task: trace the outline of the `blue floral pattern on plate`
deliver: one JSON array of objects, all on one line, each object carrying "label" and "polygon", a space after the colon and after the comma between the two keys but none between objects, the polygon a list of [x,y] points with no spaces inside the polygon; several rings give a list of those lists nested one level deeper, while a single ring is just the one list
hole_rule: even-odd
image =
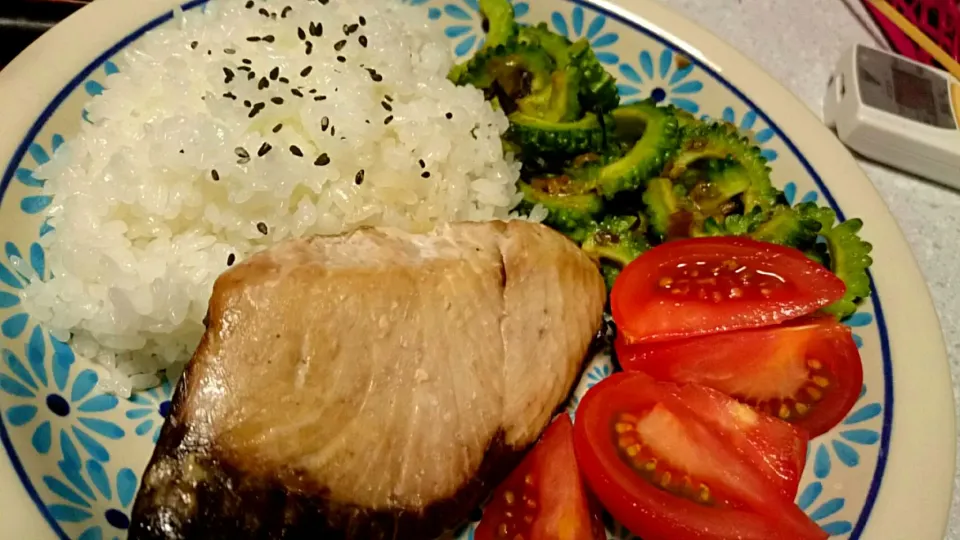
[{"label": "blue floral pattern on plate", "polygon": [[[68,346],[52,337],[23,312],[19,293],[34,279],[49,279],[48,262],[38,239],[53,230],[40,216],[51,203],[34,171],[64,144],[65,135],[43,128],[26,146],[11,174],[19,196],[11,205],[4,200],[3,212],[16,212],[33,227],[28,237],[0,238],[0,431],[13,441],[7,449],[16,463],[23,466],[50,519],[65,529],[62,536],[87,540],[124,537],[144,454],[158,438],[163,421],[170,412],[171,382],[121,401],[96,389],[98,378],[89,361],[75,356]],[[784,143],[760,110],[716,82],[717,75],[679,51],[624,25],[615,15],[580,3],[512,1],[521,23],[545,21],[570,40],[587,39],[595,49],[599,60],[618,76],[619,88],[625,102],[648,98],[673,105],[706,118],[715,117],[749,131],[774,168],[774,179],[784,183],[785,196],[791,204],[828,198],[797,165],[798,157]],[[856,534],[851,524],[860,522],[867,487],[836,491],[850,471],[874,472],[883,432],[884,394],[879,380],[870,394],[865,387],[856,407],[838,428],[810,442],[808,473],[801,484],[797,503],[830,535]],[[460,60],[482,47],[484,38],[477,0],[398,0],[421,9],[442,28]],[[875,316],[866,307],[843,322],[852,328],[858,347],[876,351],[881,338]],[[584,393],[614,371],[612,361],[608,357],[589,364],[568,406],[571,417]],[[71,90],[74,95],[93,96],[104,91],[106,77],[118,71],[117,66],[107,60]],[[608,518],[604,521],[612,538],[625,540],[637,538]],[[461,530],[460,539],[473,540],[475,523]],[[78,107],[68,112],[89,121],[85,110]],[[138,458],[129,457],[129,447],[138,447]],[[55,116],[68,114],[57,110]]]},{"label": "blue floral pattern on plate", "polygon": [[796,199],[798,192],[798,188],[795,182],[791,181],[791,182],[786,183],[783,190],[787,203],[791,205],[808,202],[816,202],[820,195],[814,190],[810,190],[804,193],[799,200]]},{"label": "blue floral pattern on plate", "polygon": [[769,162],[777,161],[778,155],[777,151],[771,148],[765,147],[774,137],[775,133],[773,129],[769,127],[758,128],[757,123],[759,116],[755,110],[749,110],[742,116],[738,122],[734,109],[728,106],[723,109],[721,116],[722,120],[737,127],[742,133],[751,133],[753,141],[761,147],[761,155]]},{"label": "blue floral pattern on plate", "polygon": [[[609,49],[619,40],[619,36],[614,32],[607,31],[605,27],[607,20],[606,16],[599,14],[585,15],[585,10],[579,6],[575,6],[571,12],[569,18],[559,11],[553,11],[550,20],[554,31],[573,41],[583,38],[587,39],[595,52],[597,59],[602,63],[608,65],[616,65],[619,61],[619,55]],[[585,26],[587,19],[591,22]]]},{"label": "blue floral pattern on plate", "polygon": [[83,369],[70,381],[75,358],[69,347],[54,338],[49,338],[53,352],[49,369],[46,360],[46,336],[39,326],[35,326],[26,345],[26,363],[9,349],[2,349],[3,361],[11,374],[0,373],[0,390],[11,396],[22,399],[24,403],[9,407],[6,411],[6,419],[12,426],[32,429],[31,445],[38,454],[45,455],[50,451],[55,430],[52,419],[61,419],[69,422],[69,426],[60,427],[56,432],[61,440],[75,438],[91,457],[100,461],[109,461],[110,455],[102,440],[117,440],[123,437],[125,431],[112,421],[102,418],[99,414],[116,409],[119,400],[115,396],[93,392],[99,379],[92,369]]},{"label": "blue floral pattern on plate", "polygon": [[164,420],[169,416],[171,409],[172,386],[169,380],[165,380],[160,386],[133,395],[130,400],[134,405],[124,413],[127,419],[138,421],[134,432],[139,436],[150,435],[154,443],[158,440]]},{"label": "blue floral pattern on plate", "polygon": [[657,103],[668,103],[692,113],[698,113],[701,107],[694,99],[705,86],[697,77],[696,66],[670,48],[663,48],[654,62],[654,53],[649,50],[642,50],[637,57],[637,64],[623,63],[619,65],[619,72],[622,77],[617,87],[624,102],[629,102],[650,98]]},{"label": "blue floral pattern on plate", "polygon": [[845,499],[841,497],[832,498],[825,501],[820,500],[824,490],[822,482],[816,481],[809,484],[799,495],[797,501],[798,506],[807,513],[809,517],[831,536],[838,536],[849,533],[852,529],[852,525],[849,521],[838,519],[834,516],[845,507]]},{"label": "blue floral pattern on plate", "polygon": [[813,454],[813,471],[816,478],[822,480],[829,476],[838,462],[850,468],[860,465],[862,448],[876,445],[880,439],[880,432],[874,426],[873,420],[881,415],[883,407],[880,403],[864,399],[868,388],[864,385],[857,403],[852,411],[838,427],[814,441],[810,446],[809,452]]},{"label": "blue floral pattern on plate", "polygon": [[[459,58],[468,56],[481,47],[484,41],[483,18],[479,11],[478,0],[458,0],[454,2],[445,3],[441,13],[448,18],[443,22],[448,23],[444,30],[444,34],[456,43],[454,49],[455,54]],[[514,8],[516,19],[521,20],[529,10],[529,5],[526,1],[510,0]],[[438,11],[430,10],[430,18],[440,18]]]},{"label": "blue floral pattern on plate", "polygon": [[[79,523],[83,528],[77,540],[101,540],[108,537],[117,540],[125,537],[130,524],[130,511],[138,483],[137,474],[131,468],[121,468],[116,474],[111,476],[100,462],[91,459],[82,465],[74,462],[66,457],[58,463],[61,475],[47,475],[43,476],[43,483],[56,498],[57,502],[47,505],[51,515],[61,523]],[[102,512],[94,506],[105,507]],[[72,451],[66,448],[64,454]]]}]

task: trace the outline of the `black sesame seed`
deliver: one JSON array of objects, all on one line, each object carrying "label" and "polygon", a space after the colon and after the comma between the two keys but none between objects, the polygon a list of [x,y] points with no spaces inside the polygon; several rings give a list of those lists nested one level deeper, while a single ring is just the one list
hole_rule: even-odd
[{"label": "black sesame seed", "polygon": [[366,24],[366,19],[365,17],[361,15],[358,20],[361,26],[365,26]]},{"label": "black sesame seed", "polygon": [[313,43],[308,41],[306,44],[305,54],[308,55],[312,54],[313,48]]},{"label": "black sesame seed", "polygon": [[270,12],[264,8],[260,8],[258,11],[259,14],[265,17],[269,17],[270,16]]},{"label": "black sesame seed", "polygon": [[279,67],[275,67],[270,70],[269,75],[270,79],[275,81],[278,79],[279,75]]},{"label": "black sesame seed", "polygon": [[268,43],[272,43],[275,41],[275,37],[272,35],[267,35],[262,38],[263,40],[264,41]]},{"label": "black sesame seed", "polygon": [[351,24],[349,25],[345,25],[344,28],[344,33],[348,36],[350,35],[358,30],[359,26],[358,24]]},{"label": "black sesame seed", "polygon": [[257,42],[261,41],[261,38],[258,36],[250,36],[246,38],[246,41],[251,42]]},{"label": "black sesame seed", "polygon": [[328,129],[329,125],[330,122],[328,117],[324,116],[321,120],[321,125],[322,131],[326,131]]},{"label": "black sesame seed", "polygon": [[256,226],[258,231],[263,235],[267,235],[268,233],[268,229],[267,225],[263,222],[258,222]]},{"label": "black sesame seed", "polygon": [[247,9],[251,9],[254,5],[255,4],[253,0],[248,0],[245,5],[246,10]]},{"label": "black sesame seed", "polygon": [[290,6],[286,6],[282,9],[281,14],[280,13],[281,18],[286,18],[287,14],[294,9]]},{"label": "black sesame seed", "polygon": [[297,157],[303,157],[303,153],[300,148],[295,145],[291,145],[289,148],[290,152]]},{"label": "black sesame seed", "polygon": [[211,172],[211,176],[214,181],[218,181],[220,180],[220,176],[217,170],[212,168]]},{"label": "black sesame seed", "polygon": [[258,157],[262,157],[268,153],[272,148],[272,147],[269,143],[265,142],[264,142],[259,149],[258,148],[257,155]]},{"label": "black sesame seed", "polygon": [[223,97],[234,100],[238,99],[236,98],[238,97],[231,92],[227,92],[223,94]]},{"label": "black sesame seed", "polygon": [[247,58],[244,58],[241,60],[243,64],[249,65],[252,64],[252,60],[251,60]]},{"label": "black sesame seed", "polygon": [[303,94],[299,89],[295,88],[293,89],[291,89],[291,94],[292,94],[297,97],[299,97],[301,98],[305,96]]},{"label": "black sesame seed", "polygon": [[339,41],[334,44],[334,50],[338,52],[342,50],[345,46],[347,44],[347,40],[344,39]]},{"label": "black sesame seed", "polygon": [[258,90],[263,90],[267,88],[269,86],[269,82],[266,77],[262,77],[258,83]]},{"label": "black sesame seed", "polygon": [[225,75],[225,78],[224,83],[229,83],[234,79],[235,75],[233,71],[226,67],[223,67],[223,71]]},{"label": "black sesame seed", "polygon": [[338,56],[337,59],[339,62],[344,63],[346,62],[346,57],[342,56]]},{"label": "black sesame seed", "polygon": [[314,165],[319,166],[324,166],[329,164],[330,163],[330,159],[328,155],[329,154],[323,153],[315,160]]},{"label": "black sesame seed", "polygon": [[363,183],[365,175],[365,171],[362,169],[356,173],[355,178],[355,183],[356,185],[360,185]]},{"label": "black sesame seed", "polygon": [[388,102],[392,102],[394,101],[393,97],[389,95],[385,95],[384,97]]},{"label": "black sesame seed", "polygon": [[322,23],[317,23],[311,22],[309,25],[309,31],[310,35],[317,37],[321,37],[323,33],[323,28]]},{"label": "black sesame seed", "polygon": [[329,1],[330,0],[318,0],[321,5],[327,5]]},{"label": "black sesame seed", "polygon": [[314,101],[323,101],[327,99],[328,98],[324,95],[320,95],[315,97],[314,96]]},{"label": "black sesame seed", "polygon": [[249,80],[253,80],[256,76],[257,75],[253,72],[249,72],[247,78]]},{"label": "black sesame seed", "polygon": [[384,119],[384,125],[387,125],[393,121],[394,117],[395,116],[390,115]]},{"label": "black sesame seed", "polygon": [[368,40],[366,36],[362,35],[357,39],[362,47],[366,48],[368,45]]},{"label": "black sesame seed", "polygon": [[422,159],[420,159],[419,162],[419,164],[421,168],[425,168],[426,166],[425,161]]},{"label": "black sesame seed", "polygon": [[237,67],[237,70],[243,72],[248,72],[252,71],[250,67],[245,65],[243,66],[241,66]]},{"label": "black sesame seed", "polygon": [[280,83],[287,84],[290,82],[288,78],[284,77],[279,77],[279,79],[278,79]]},{"label": "black sesame seed", "polygon": [[336,131],[336,127],[335,126],[331,126],[330,131],[331,136],[335,136]]},{"label": "black sesame seed", "polygon": [[379,73],[377,73],[375,69],[371,68],[364,68],[370,73],[371,79],[375,82],[380,82],[384,79],[383,78]]},{"label": "black sesame seed", "polygon": [[270,19],[275,21],[276,19],[277,21],[277,15],[275,12],[270,14]]},{"label": "black sesame seed", "polygon": [[445,115],[445,116],[447,119],[451,119],[453,118],[453,114],[451,112],[447,112]]},{"label": "black sesame seed", "polygon": [[234,151],[237,156],[243,158],[249,158],[250,156],[248,152],[245,148],[241,147],[236,147]]},{"label": "black sesame seed", "polygon": [[179,152],[180,154],[184,154],[184,149],[180,149]]},{"label": "black sesame seed", "polygon": [[228,266],[232,266],[235,262],[236,258],[235,254],[231,253],[228,256],[227,260],[227,264]]},{"label": "black sesame seed", "polygon": [[244,106],[250,108],[252,104],[250,100],[244,100],[243,102]]},{"label": "black sesame seed", "polygon": [[307,92],[310,94],[314,94],[318,91],[315,89],[311,89]]},{"label": "black sesame seed", "polygon": [[271,129],[273,133],[278,133],[282,128],[283,127],[282,123],[279,123]]},{"label": "black sesame seed", "polygon": [[231,55],[235,54],[237,52],[235,49],[231,48],[224,48],[223,50],[225,54]]},{"label": "black sesame seed", "polygon": [[198,47],[199,43],[198,41],[192,41],[190,44],[191,49],[195,49]]},{"label": "black sesame seed", "polygon": [[392,106],[386,101],[384,101],[380,103],[384,109],[389,112],[392,112]]},{"label": "black sesame seed", "polygon": [[306,33],[303,29],[302,27],[298,27],[297,32],[297,34],[300,40],[305,40],[306,38]]},{"label": "black sesame seed", "polygon": [[248,116],[249,118],[253,118],[261,111],[265,108],[265,104],[263,102],[259,102],[254,104]]},{"label": "black sesame seed", "polygon": [[312,70],[312,66],[307,66],[300,71],[300,76],[303,77],[307,77],[310,73]]},{"label": "black sesame seed", "polygon": [[284,101],[282,97],[276,96],[278,97],[275,97],[271,98],[271,102],[277,105],[281,105],[285,102]]},{"label": "black sesame seed", "polygon": [[425,179],[430,177],[430,172],[423,172],[421,175],[421,177]]},{"label": "black sesame seed", "polygon": [[209,48],[206,54],[208,55],[212,55],[212,50],[209,50]]}]

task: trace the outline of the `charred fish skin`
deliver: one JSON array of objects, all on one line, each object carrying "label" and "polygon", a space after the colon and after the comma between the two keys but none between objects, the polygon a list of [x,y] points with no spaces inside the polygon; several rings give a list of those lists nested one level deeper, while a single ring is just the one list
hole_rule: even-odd
[{"label": "charred fish skin", "polygon": [[144,482],[135,502],[128,540],[228,540],[251,539],[318,540],[396,540],[436,538],[468,521],[471,513],[522,458],[523,452],[506,447],[500,435],[489,448],[478,475],[450,499],[433,503],[421,512],[395,511],[374,511],[349,505],[336,505],[322,489],[315,492],[291,491],[274,481],[252,479],[217,458],[208,449],[158,448],[150,464],[151,475]]},{"label": "charred fish skin", "polygon": [[[597,268],[570,241],[544,226],[518,223],[466,224],[431,237],[401,237],[372,230],[345,238],[290,241],[257,255],[219,277],[211,298],[207,330],[176,390],[171,411],[142,481],[131,517],[130,539],[382,539],[429,540],[459,528],[517,463],[567,397],[583,368],[583,359],[601,322],[606,290]],[[376,391],[356,402],[353,389],[376,384],[389,391],[387,402]],[[413,401],[439,397],[440,407],[405,408]],[[340,309],[344,286],[354,287],[348,308]],[[371,285],[393,291],[392,295],[364,293]],[[270,309],[274,302],[298,307],[281,313]],[[417,410],[419,426],[403,416]],[[374,257],[357,266],[354,257]],[[322,362],[304,362],[305,357],[322,358]],[[395,312],[387,322],[383,310]],[[335,370],[319,378],[318,370]]]}]

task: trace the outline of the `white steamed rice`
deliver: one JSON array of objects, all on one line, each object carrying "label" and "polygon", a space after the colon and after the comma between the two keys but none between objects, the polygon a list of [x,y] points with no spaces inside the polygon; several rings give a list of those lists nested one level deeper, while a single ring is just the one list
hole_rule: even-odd
[{"label": "white steamed rice", "polygon": [[502,151],[500,135],[509,125],[504,115],[488,106],[479,90],[451,85],[445,76],[454,61],[447,42],[422,11],[391,0],[310,1],[212,0],[203,14],[197,8],[141,38],[117,62],[121,71],[106,78],[106,91],[86,104],[90,121],[35,173],[55,200],[48,213],[55,231],[42,238],[54,280],[36,281],[22,294],[25,308],[58,338],[69,339],[75,352],[98,363],[105,388],[123,395],[158,383],[164,370],[175,380],[198,343],[213,282],[234,258],[238,261],[283,239],[312,234],[335,234],[363,225],[389,225],[416,232],[443,221],[506,218],[520,198],[515,187],[520,165]]}]

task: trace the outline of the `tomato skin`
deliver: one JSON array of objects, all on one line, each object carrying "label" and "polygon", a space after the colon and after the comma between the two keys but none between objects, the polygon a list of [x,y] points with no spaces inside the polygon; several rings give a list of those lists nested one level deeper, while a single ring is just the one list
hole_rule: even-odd
[{"label": "tomato skin", "polygon": [[[782,405],[787,404],[786,414],[781,417],[808,432],[813,438],[830,430],[845,418],[857,401],[863,384],[863,371],[861,359],[850,329],[830,316],[816,315],[802,318],[777,326],[723,333],[661,343],[630,345],[618,338],[616,345],[618,360],[625,371],[643,371],[656,379],[678,383],[694,383],[716,389],[751,405],[767,404],[760,409],[775,415],[783,414]],[[820,368],[814,371],[808,363],[809,358],[816,360]],[[815,386],[814,381],[827,381],[826,387]],[[785,396],[791,398],[786,401],[771,396]],[[803,406],[804,415],[798,412],[797,406]]]},{"label": "tomato skin", "polygon": [[650,343],[740,329],[772,325],[811,313],[843,297],[845,286],[837,276],[796,249],[739,237],[712,237],[679,240],[662,244],[643,254],[628,265],[616,280],[611,295],[611,310],[619,332],[628,343]]},{"label": "tomato skin", "polygon": [[[666,383],[659,383],[644,374],[617,373],[588,390],[578,408],[574,437],[577,460],[589,486],[611,515],[635,534],[647,540],[790,540],[825,539],[828,535],[814,523],[791,501],[784,499],[773,485],[694,412],[682,403],[681,387]],[[719,500],[730,503],[722,506],[705,506],[657,487],[642,478],[619,454],[611,434],[612,419],[618,413],[648,409],[652,406],[666,408],[682,427],[685,441],[693,442],[700,453],[709,463],[708,468],[699,463],[696,474],[690,472],[694,482],[707,482]]]},{"label": "tomato skin", "polygon": [[[573,446],[573,425],[567,413],[561,413],[551,424],[523,461],[497,489],[486,507],[474,536],[476,540],[493,540],[503,538],[497,530],[504,525],[508,526],[509,538],[514,538],[516,534],[527,540],[606,540],[601,521],[586,490],[578,468]],[[534,518],[528,523],[523,519],[528,516]],[[532,499],[533,506],[527,506]]]}]

